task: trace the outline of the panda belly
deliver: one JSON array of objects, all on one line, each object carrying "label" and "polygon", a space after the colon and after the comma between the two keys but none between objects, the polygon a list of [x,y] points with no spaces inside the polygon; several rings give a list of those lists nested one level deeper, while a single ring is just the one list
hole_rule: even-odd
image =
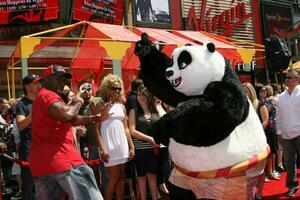
[{"label": "panda belly", "polygon": [[267,144],[265,134],[258,117],[255,111],[252,106],[249,106],[249,113],[246,119],[243,123],[236,127],[234,131],[224,140],[214,145],[207,147],[198,147],[187,145],[181,144],[177,142],[172,138],[170,138],[169,151],[173,161],[176,165],[189,171],[207,171],[219,169],[231,166],[246,160],[259,153],[267,148]]}]

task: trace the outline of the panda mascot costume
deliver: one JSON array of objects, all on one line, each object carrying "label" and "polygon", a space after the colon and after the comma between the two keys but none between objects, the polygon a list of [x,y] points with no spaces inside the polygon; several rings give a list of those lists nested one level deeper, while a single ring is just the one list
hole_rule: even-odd
[{"label": "panda mascot costume", "polygon": [[143,32],[141,40],[136,43],[135,54],[139,57],[141,65],[141,77],[145,85],[151,93],[166,103],[176,108],[163,116],[151,129],[157,144],[162,143],[168,147],[174,166],[169,179],[170,183],[170,199],[188,199],[234,199],[238,200],[249,199],[254,199],[257,176],[262,173],[265,165],[265,160],[269,153],[269,148],[266,142],[265,134],[258,117],[244,93],[236,74],[232,71],[230,63],[219,53],[215,49],[214,43],[210,43],[204,46],[186,46],[175,49],[170,58],[158,50],[148,38],[147,34]]}]

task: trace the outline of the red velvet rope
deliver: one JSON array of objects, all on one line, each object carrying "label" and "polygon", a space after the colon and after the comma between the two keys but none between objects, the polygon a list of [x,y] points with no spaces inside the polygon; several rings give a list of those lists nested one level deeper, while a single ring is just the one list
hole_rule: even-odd
[{"label": "red velvet rope", "polygon": [[14,158],[13,161],[14,162],[21,166],[22,167],[29,167],[29,165],[30,167],[29,162],[23,161],[19,159]]}]

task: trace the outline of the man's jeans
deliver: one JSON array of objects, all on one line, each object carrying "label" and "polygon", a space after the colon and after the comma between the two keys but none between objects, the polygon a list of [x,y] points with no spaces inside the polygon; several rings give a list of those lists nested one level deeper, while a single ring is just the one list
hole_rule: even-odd
[{"label": "man's jeans", "polygon": [[64,190],[69,200],[104,200],[97,186],[95,178],[92,169],[85,164],[82,164],[75,168],[72,166],[70,170],[60,173],[48,174],[40,176],[34,177],[34,179],[36,190],[36,198],[43,200],[61,200],[61,195]]}]

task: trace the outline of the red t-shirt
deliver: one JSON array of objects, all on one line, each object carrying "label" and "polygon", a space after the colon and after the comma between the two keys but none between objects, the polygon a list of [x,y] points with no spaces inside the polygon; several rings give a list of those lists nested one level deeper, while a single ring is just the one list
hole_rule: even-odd
[{"label": "red t-shirt", "polygon": [[48,110],[51,105],[56,102],[64,102],[59,95],[51,91],[41,87],[33,103],[32,108],[32,138],[30,150],[30,156],[29,160],[30,164],[30,168],[33,176],[37,176],[52,173],[56,173],[66,171],[70,169],[72,164],[75,168],[76,167],[84,162],[79,153],[75,148],[74,143],[74,138],[72,130],[72,126],[70,122],[63,122],[56,120],[52,118],[48,115]]}]

